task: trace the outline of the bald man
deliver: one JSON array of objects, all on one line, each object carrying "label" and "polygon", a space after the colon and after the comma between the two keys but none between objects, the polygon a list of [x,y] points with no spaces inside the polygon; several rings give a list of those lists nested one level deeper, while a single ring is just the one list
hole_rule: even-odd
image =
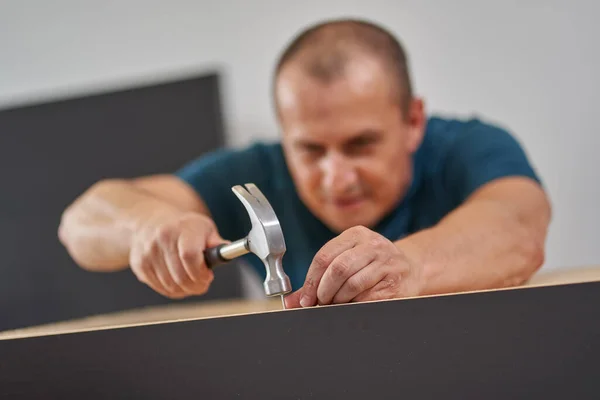
[{"label": "bald man", "polygon": [[[111,179],[94,184],[64,211],[58,235],[73,259],[86,270],[109,271],[130,268],[139,280],[165,296],[176,298],[206,293],[214,276],[204,263],[202,252],[207,247],[244,237],[247,215],[229,189],[234,185],[254,182],[271,202],[280,220],[288,248],[283,262],[295,291],[286,298],[287,307],[304,307],[513,286],[524,282],[543,264],[546,235],[551,216],[550,205],[538,176],[519,143],[508,131],[476,119],[458,120],[427,116],[422,100],[413,95],[405,51],[390,33],[370,22],[354,20],[335,20],[313,25],[297,36],[279,58],[274,76],[273,96],[282,133],[280,141],[256,143],[242,150],[223,149],[193,160],[174,173],[128,180]],[[245,258],[264,279],[264,267],[257,257],[249,253]]]}]

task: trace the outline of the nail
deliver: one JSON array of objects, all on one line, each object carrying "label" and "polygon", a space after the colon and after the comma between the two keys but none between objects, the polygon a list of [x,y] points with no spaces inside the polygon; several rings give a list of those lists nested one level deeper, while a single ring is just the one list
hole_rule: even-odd
[{"label": "nail", "polygon": [[302,295],[300,300],[300,304],[302,307],[306,307],[310,306],[311,302],[310,303],[310,298],[306,295]]}]

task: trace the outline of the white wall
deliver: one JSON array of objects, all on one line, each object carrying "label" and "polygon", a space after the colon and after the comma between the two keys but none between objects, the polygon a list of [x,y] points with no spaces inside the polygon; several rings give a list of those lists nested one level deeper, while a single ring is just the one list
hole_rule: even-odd
[{"label": "white wall", "polygon": [[545,268],[600,263],[600,244],[596,230],[600,221],[597,154],[600,142],[595,116],[598,105],[600,58],[600,28],[594,23],[600,7],[592,1],[400,1],[396,0],[238,1],[131,0],[127,1],[35,0],[0,0],[0,106],[39,98],[121,85],[134,81],[151,80],[215,66],[224,68],[227,127],[231,144],[238,146],[257,138],[274,138],[277,133],[269,96],[269,80],[276,55],[293,34],[304,25],[321,18],[346,15],[367,17],[379,21],[397,33],[408,49],[417,90],[424,96],[431,111],[467,115],[473,113],[508,126],[524,144],[547,184],[554,204],[554,218],[548,242],[548,256]]}]

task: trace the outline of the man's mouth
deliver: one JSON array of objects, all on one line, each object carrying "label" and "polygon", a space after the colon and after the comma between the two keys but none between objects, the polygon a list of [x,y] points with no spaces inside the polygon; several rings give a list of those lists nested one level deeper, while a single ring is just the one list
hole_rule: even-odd
[{"label": "man's mouth", "polygon": [[350,198],[343,198],[333,199],[333,204],[337,207],[335,208],[344,209],[350,209],[355,208],[361,205],[364,201],[364,197],[354,197]]}]

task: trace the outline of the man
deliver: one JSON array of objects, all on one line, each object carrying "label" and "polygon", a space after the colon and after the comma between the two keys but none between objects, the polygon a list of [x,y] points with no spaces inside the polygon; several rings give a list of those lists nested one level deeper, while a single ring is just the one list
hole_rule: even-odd
[{"label": "man", "polygon": [[[543,263],[546,233],[550,219],[550,205],[537,176],[518,142],[507,131],[474,119],[465,121],[426,117],[423,102],[412,93],[405,52],[388,32],[370,23],[356,20],[337,20],[313,26],[294,39],[277,64],[273,96],[282,132],[281,143],[258,143],[241,150],[223,149],[194,160],[174,174],[98,182],[66,209],[59,230],[60,239],[76,262],[90,271],[110,271],[130,267],[138,279],[165,296],[176,298],[206,293],[214,276],[203,262],[203,249],[245,236],[248,216],[230,190],[233,185],[254,182],[271,202],[281,222],[287,245],[284,265],[295,291],[285,299],[288,307],[363,301],[518,285],[528,279]],[[264,278],[264,266],[253,254],[244,256]]]}]

